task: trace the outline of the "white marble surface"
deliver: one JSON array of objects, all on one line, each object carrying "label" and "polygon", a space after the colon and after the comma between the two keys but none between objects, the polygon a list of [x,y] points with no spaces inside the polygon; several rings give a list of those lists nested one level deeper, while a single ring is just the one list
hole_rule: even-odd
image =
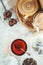
[{"label": "white marble surface", "polygon": [[[32,49],[33,48],[31,47],[36,45],[36,41],[37,39],[42,41],[42,45],[43,43],[43,32],[35,35],[34,36],[31,32],[27,31],[27,30],[22,24],[18,22],[17,24],[12,27],[9,26],[8,21],[9,20],[4,21],[3,16],[3,14],[4,10],[2,5],[0,1],[0,17],[1,15],[0,20],[0,57],[1,61],[0,59],[0,65],[10,65],[8,64],[12,65],[13,64],[14,65],[14,64],[18,65],[18,61],[17,60],[19,60],[20,64],[21,65],[22,65],[23,60],[26,58],[30,58],[30,57],[35,59],[37,61],[37,65],[43,65],[43,54],[39,55],[38,56],[38,52],[36,52]],[[18,38],[22,39],[26,41],[28,47],[27,50],[31,55],[32,56],[29,56],[25,53],[24,55],[20,56],[19,57],[14,55],[12,52],[10,46],[11,48],[11,44],[13,40],[18,39]],[[7,0],[2,1],[4,2],[8,10],[9,9],[10,9],[8,6],[7,2],[5,1]],[[11,13],[13,13],[12,18],[16,18],[14,12]],[[43,52],[43,47],[40,47],[42,50]],[[5,64],[3,64],[3,60],[4,62]],[[10,61],[8,61],[9,59]],[[7,59],[8,57],[8,60]],[[18,59],[16,59],[16,58],[17,58]],[[6,61],[4,61],[4,60],[5,60]],[[11,61],[11,64],[10,63]]]}]

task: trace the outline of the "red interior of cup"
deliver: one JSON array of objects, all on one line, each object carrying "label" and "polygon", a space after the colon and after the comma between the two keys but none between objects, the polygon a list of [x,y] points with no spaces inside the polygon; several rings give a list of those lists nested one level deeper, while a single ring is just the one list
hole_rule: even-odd
[{"label": "red interior of cup", "polygon": [[[27,49],[27,45],[26,42],[23,40],[22,39],[17,39],[13,41],[11,45],[11,50],[12,50],[12,52],[17,55],[23,55],[26,52]],[[24,51],[20,50],[23,49]],[[25,51],[25,52],[24,51]]]}]

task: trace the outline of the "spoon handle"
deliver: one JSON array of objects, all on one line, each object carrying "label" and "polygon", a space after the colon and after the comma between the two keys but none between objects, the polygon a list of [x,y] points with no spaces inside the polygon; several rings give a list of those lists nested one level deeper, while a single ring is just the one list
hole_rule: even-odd
[{"label": "spoon handle", "polygon": [[3,6],[5,11],[7,11],[7,10],[2,0],[0,0]]},{"label": "spoon handle", "polygon": [[[26,54],[30,56],[30,53],[26,52]],[[25,50],[21,48],[22,51],[25,52]]]}]

